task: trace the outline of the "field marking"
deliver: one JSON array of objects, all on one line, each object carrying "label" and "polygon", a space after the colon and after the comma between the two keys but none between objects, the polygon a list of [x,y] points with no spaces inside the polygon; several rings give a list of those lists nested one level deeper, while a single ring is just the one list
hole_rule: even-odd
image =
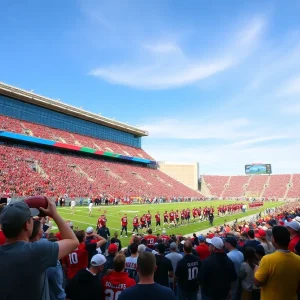
[{"label": "field marking", "polygon": [[139,211],[123,210],[120,210],[120,212],[124,212],[133,213],[138,213]]}]

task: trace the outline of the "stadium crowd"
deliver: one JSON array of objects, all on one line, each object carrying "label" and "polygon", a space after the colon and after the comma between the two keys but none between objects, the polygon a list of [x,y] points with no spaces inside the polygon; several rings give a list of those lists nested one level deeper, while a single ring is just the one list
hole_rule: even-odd
[{"label": "stadium crowd", "polygon": [[[160,234],[154,235],[150,225],[146,235],[133,234],[129,244],[123,249],[117,232],[112,238],[105,222],[100,222],[96,231],[91,226],[84,230],[73,230],[72,223],[64,221],[58,213],[54,201],[48,198],[48,208],[40,210],[28,207],[26,203],[19,201],[1,207],[0,224],[0,267],[1,299],[42,299],[57,300],[68,299],[72,300],[95,299],[117,300],[136,299],[182,299],[223,300],[232,299],[293,300],[299,299],[300,269],[300,202],[291,202],[275,209],[269,209],[267,213],[252,220],[237,222],[212,228],[206,235],[188,237],[169,235],[163,230]],[[60,231],[55,234],[49,232],[45,217],[41,217],[41,213],[53,219]]]}]

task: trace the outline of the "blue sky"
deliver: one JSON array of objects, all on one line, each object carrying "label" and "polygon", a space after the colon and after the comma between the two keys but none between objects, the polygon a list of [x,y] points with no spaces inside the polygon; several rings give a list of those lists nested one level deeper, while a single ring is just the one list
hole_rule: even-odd
[{"label": "blue sky", "polygon": [[300,172],[300,18],[300,1],[294,1],[254,1],[182,1],[176,0],[150,1],[54,0],[49,2],[29,0],[25,1],[0,1],[0,32],[1,36],[0,59],[0,81],[39,93],[62,101],[148,130],[151,135],[143,140],[143,148],[158,160],[177,162],[199,161],[201,174],[244,174],[244,164],[256,162],[272,163],[274,173]]}]

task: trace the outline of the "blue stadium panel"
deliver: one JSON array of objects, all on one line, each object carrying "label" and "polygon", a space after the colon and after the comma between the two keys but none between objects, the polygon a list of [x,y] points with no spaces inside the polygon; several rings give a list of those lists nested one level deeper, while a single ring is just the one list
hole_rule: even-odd
[{"label": "blue stadium panel", "polygon": [[81,119],[68,115],[31,104],[23,102],[19,100],[10,98],[0,95],[0,113],[7,116],[55,128],[100,139],[107,140],[137,148],[141,148],[141,137],[138,137],[133,134],[125,132]]}]

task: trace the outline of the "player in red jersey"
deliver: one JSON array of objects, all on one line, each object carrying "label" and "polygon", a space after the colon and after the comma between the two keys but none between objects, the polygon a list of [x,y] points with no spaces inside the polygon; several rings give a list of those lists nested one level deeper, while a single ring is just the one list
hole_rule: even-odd
[{"label": "player in red jersey", "polygon": [[99,296],[100,298],[99,299],[113,300],[117,300],[120,295],[122,292],[124,290],[135,285],[136,283],[134,279],[130,278],[128,273],[124,272],[125,266],[125,256],[122,254],[117,254],[113,261],[114,270],[110,273],[102,278],[101,283],[104,293],[103,297]]},{"label": "player in red jersey", "polygon": [[146,215],[147,228],[149,229],[150,226],[151,228],[151,222],[152,216],[149,210],[148,213]]},{"label": "player in red jersey", "polygon": [[127,237],[127,227],[128,221],[127,214],[125,214],[121,219],[121,227],[122,225],[121,233],[121,237],[123,237],[123,231],[125,231],[126,235],[125,237]]},{"label": "player in red jersey", "polygon": [[83,269],[88,267],[88,255],[89,251],[91,252],[95,251],[106,243],[106,239],[103,238],[98,235],[95,234],[94,236],[98,241],[95,243],[90,243],[86,244],[85,241],[86,237],[86,233],[83,230],[75,232],[75,234],[80,244],[79,245],[77,249],[76,249],[71,253],[63,259],[63,265],[65,272],[66,270],[67,277],[68,279],[72,279],[77,273],[80,269]]},{"label": "player in red jersey", "polygon": [[154,249],[154,246],[157,241],[157,237],[152,234],[152,229],[149,229],[148,231],[148,235],[143,238],[147,241],[147,247],[151,249]]},{"label": "player in red jersey", "polygon": [[132,233],[134,233],[136,231],[138,234],[138,230],[139,222],[138,215],[135,215],[134,219],[133,217],[133,229]]},{"label": "player in red jersey", "polygon": [[97,223],[97,231],[100,227],[105,226],[106,226],[106,224],[107,220],[105,215],[103,214],[98,218]]},{"label": "player in red jersey", "polygon": [[155,231],[156,231],[158,226],[159,226],[159,230],[161,230],[161,227],[160,214],[158,211],[157,214],[155,216],[156,222]]},{"label": "player in red jersey", "polygon": [[164,225],[168,224],[169,215],[167,211],[165,211],[164,216]]},{"label": "player in red jersey", "polygon": [[144,232],[146,228],[146,218],[145,213],[140,219],[141,227]]},{"label": "player in red jersey", "polygon": [[179,226],[179,212],[178,209],[175,213],[176,225]]},{"label": "player in red jersey", "polygon": [[173,210],[169,213],[169,218],[170,222],[169,227],[172,225],[176,226],[175,221],[175,214]]},{"label": "player in red jersey", "polygon": [[184,208],[181,212],[181,224],[182,226],[185,222],[185,212]]},{"label": "player in red jersey", "polygon": [[193,222],[195,222],[198,215],[198,212],[196,208],[193,208],[192,212],[193,218]]}]

